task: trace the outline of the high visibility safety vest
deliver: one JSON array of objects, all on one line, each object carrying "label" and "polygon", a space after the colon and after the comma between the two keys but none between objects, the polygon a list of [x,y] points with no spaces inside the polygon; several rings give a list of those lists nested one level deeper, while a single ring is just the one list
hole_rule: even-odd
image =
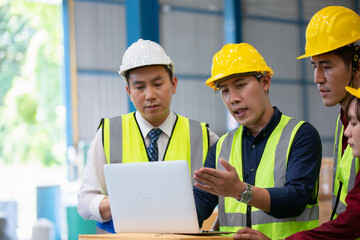
[{"label": "high visibility safety vest", "polygon": [[[277,219],[257,208],[249,206],[230,197],[219,197],[219,203],[218,207],[220,230],[234,232],[246,226],[259,230],[272,239],[282,239],[297,232],[314,228],[318,226],[319,210],[318,204],[317,187],[313,194],[313,199],[314,205],[308,204],[302,214],[297,217]],[[293,141],[298,130],[304,122],[293,119],[284,115],[282,115],[279,123],[272,133],[267,141],[261,160],[256,172],[255,182],[254,186],[265,188],[280,187],[284,187],[286,180],[286,171],[289,154]],[[239,177],[243,182],[242,155],[242,143],[243,127],[242,126],[229,132],[219,139],[216,150],[217,169],[224,169],[219,162],[220,156],[236,168]]]},{"label": "high visibility safety vest", "polygon": [[334,151],[334,157],[333,180],[333,184],[332,207],[332,214],[331,219],[336,218],[337,216],[345,211],[347,205],[345,201],[346,196],[351,190],[354,186],[356,175],[359,170],[359,159],[354,157],[352,154],[352,150],[348,144],[342,156],[342,143],[344,128],[339,115],[337,121],[337,125],[335,134]]},{"label": "high visibility safety vest", "polygon": [[[117,117],[108,119],[102,119],[100,125],[102,127],[103,145],[106,158],[108,164],[115,163],[144,162],[149,161],[147,153],[144,139],[135,117],[135,112],[134,112]],[[208,127],[207,123],[203,123],[177,115],[177,118],[165,152],[163,161],[176,160],[187,160],[189,165],[189,170],[192,177],[193,172],[201,168],[205,162],[210,143],[209,138]],[[98,227],[110,232],[115,233],[112,220],[108,222],[97,223]]]},{"label": "high visibility safety vest", "polygon": [[[148,162],[149,161],[144,140],[139,127],[135,118],[135,112],[109,119],[103,119],[102,124],[103,128],[103,144],[107,163]],[[202,123],[178,115],[172,131],[167,148],[166,148],[163,161],[174,160],[188,160],[189,168],[191,174],[196,170],[200,169],[205,161],[209,147],[209,137],[207,125],[206,123]]]}]

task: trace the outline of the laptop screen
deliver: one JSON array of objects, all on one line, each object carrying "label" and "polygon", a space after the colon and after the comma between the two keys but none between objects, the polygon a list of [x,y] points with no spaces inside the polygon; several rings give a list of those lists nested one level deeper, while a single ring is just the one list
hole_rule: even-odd
[{"label": "laptop screen", "polygon": [[110,164],[104,165],[105,177],[115,231],[118,233],[125,232],[172,233],[198,233],[199,229],[194,199],[193,195],[191,178],[187,161],[183,160],[175,161],[153,162]]}]

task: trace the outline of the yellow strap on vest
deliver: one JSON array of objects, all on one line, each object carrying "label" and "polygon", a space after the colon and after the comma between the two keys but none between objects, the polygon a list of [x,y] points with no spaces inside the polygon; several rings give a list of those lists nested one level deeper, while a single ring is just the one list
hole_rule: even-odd
[{"label": "yellow strap on vest", "polygon": [[[135,162],[147,162],[148,158],[144,141],[142,135],[136,122],[133,113],[131,114],[127,114],[122,116],[122,138],[123,136],[122,145],[122,163]],[[121,148],[119,141],[119,148]]]},{"label": "yellow strap on vest", "polygon": [[347,205],[345,201],[346,196],[353,187],[355,182],[356,175],[359,170],[359,159],[354,157],[352,154],[352,150],[349,145],[346,148],[342,156],[342,142],[344,131],[344,127],[342,124],[339,113],[337,120],[337,124],[335,133],[334,152],[334,161],[333,188],[332,207],[335,208],[335,203],[338,197],[339,191],[340,181],[342,184],[339,201],[337,206],[335,210],[335,218],[340,214],[344,212]]},{"label": "yellow strap on vest", "polygon": [[110,131],[109,128],[110,127],[109,123],[109,119],[104,119],[103,128],[103,133],[109,133],[109,134],[103,134],[104,140],[103,145],[105,154],[107,161],[107,163],[110,163]]},{"label": "yellow strap on vest", "polygon": [[210,145],[210,141],[208,131],[207,124],[205,123],[201,123],[202,129],[202,135],[203,149],[202,154],[203,152],[203,164],[204,164],[206,159],[209,147],[212,147],[208,145]]},{"label": "yellow strap on vest", "polygon": [[190,130],[189,121],[185,118],[179,115],[176,124],[169,142],[164,161],[173,160],[187,160],[190,168],[191,168],[191,158],[190,135]]}]

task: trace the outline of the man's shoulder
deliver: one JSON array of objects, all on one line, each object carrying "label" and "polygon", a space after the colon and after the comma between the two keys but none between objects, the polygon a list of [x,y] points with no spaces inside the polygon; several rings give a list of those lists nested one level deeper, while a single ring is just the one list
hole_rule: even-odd
[{"label": "man's shoulder", "polygon": [[135,112],[129,112],[131,113],[127,113],[122,115],[113,116],[106,118],[102,118],[101,121],[105,120],[103,119],[112,120],[118,120],[124,118],[136,119],[135,118]]},{"label": "man's shoulder", "polygon": [[313,132],[318,134],[318,132],[316,128],[310,123],[304,120],[303,120],[296,118],[288,116],[282,113],[281,112],[281,116],[288,118],[294,121],[298,124],[300,124],[300,126],[298,130],[298,132]]},{"label": "man's shoulder", "polygon": [[294,141],[295,145],[301,144],[298,146],[311,146],[310,148],[318,149],[321,148],[321,140],[320,135],[318,131],[314,126],[307,122],[304,122],[299,128],[295,136]]},{"label": "man's shoulder", "polygon": [[317,129],[310,123],[306,121],[301,121],[304,123],[300,126],[299,131],[307,132],[311,132],[314,133],[319,134]]},{"label": "man's shoulder", "polygon": [[283,114],[281,115],[285,117],[286,117],[294,121],[296,122],[294,123],[300,124],[299,128],[297,130],[294,140],[296,141],[299,139],[309,139],[310,142],[312,138],[317,140],[320,139],[320,135],[317,129],[310,123],[304,120],[299,119],[287,116]]},{"label": "man's shoulder", "polygon": [[207,128],[208,127],[208,123],[199,121],[197,120],[182,116],[178,114],[176,114],[177,118],[181,120],[188,120],[188,121],[201,124],[202,123],[206,124]]},{"label": "man's shoulder", "polygon": [[136,120],[134,112],[133,112],[125,114],[116,116],[115,116],[107,118],[101,118],[101,119],[98,126],[97,130],[98,130],[104,127],[104,125],[109,125],[110,123],[115,124],[121,122],[123,118],[130,120]]}]

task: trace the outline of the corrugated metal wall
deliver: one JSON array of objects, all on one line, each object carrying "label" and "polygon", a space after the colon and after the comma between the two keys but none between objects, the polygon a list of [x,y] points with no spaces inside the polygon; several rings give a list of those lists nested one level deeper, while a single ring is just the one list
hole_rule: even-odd
[{"label": "corrugated metal wall", "polygon": [[177,92],[173,98],[172,107],[173,111],[181,115],[201,121],[209,123],[211,129],[220,134],[225,133],[227,128],[223,121],[226,119],[226,108],[220,98],[219,94],[215,94],[211,88],[205,86],[205,81],[210,75],[213,54],[222,47],[224,41],[222,12],[219,10],[222,6],[222,1],[210,1],[206,0],[190,1],[168,1],[160,1],[161,5],[160,20],[160,41],[170,57],[175,61],[175,71],[178,78]]},{"label": "corrugated metal wall", "polygon": [[[287,115],[306,120],[313,124],[319,131],[323,141],[323,156],[332,156],[332,143],[334,135],[335,120],[339,110],[339,106],[328,108],[323,106],[322,101],[313,81],[313,72],[309,59],[296,60],[297,56],[302,55],[304,51],[304,33],[306,25],[314,13],[328,5],[341,5],[354,9],[359,6],[359,1],[311,0],[242,0],[242,30],[243,42],[248,42],[258,49],[274,72],[270,94],[272,103]],[[227,111],[219,96],[204,84],[211,71],[212,57],[224,44],[223,0],[160,0],[160,42],[175,63],[175,70],[179,81],[177,91],[173,99],[172,108],[176,113],[198,120],[208,122],[212,130],[220,134],[226,133]],[[124,82],[117,73],[126,46],[125,1],[75,0],[76,62],[77,68],[79,140],[92,140],[101,117],[110,117],[128,112],[128,100]]]},{"label": "corrugated metal wall", "polygon": [[90,140],[94,137],[97,128],[102,117],[111,117],[127,113],[128,109],[128,101],[124,83],[117,73],[122,60],[122,56],[126,48],[125,21],[125,6],[119,2],[106,2],[102,3],[93,1],[75,1],[75,22],[76,44],[76,55],[78,90],[78,106],[79,140]]}]

